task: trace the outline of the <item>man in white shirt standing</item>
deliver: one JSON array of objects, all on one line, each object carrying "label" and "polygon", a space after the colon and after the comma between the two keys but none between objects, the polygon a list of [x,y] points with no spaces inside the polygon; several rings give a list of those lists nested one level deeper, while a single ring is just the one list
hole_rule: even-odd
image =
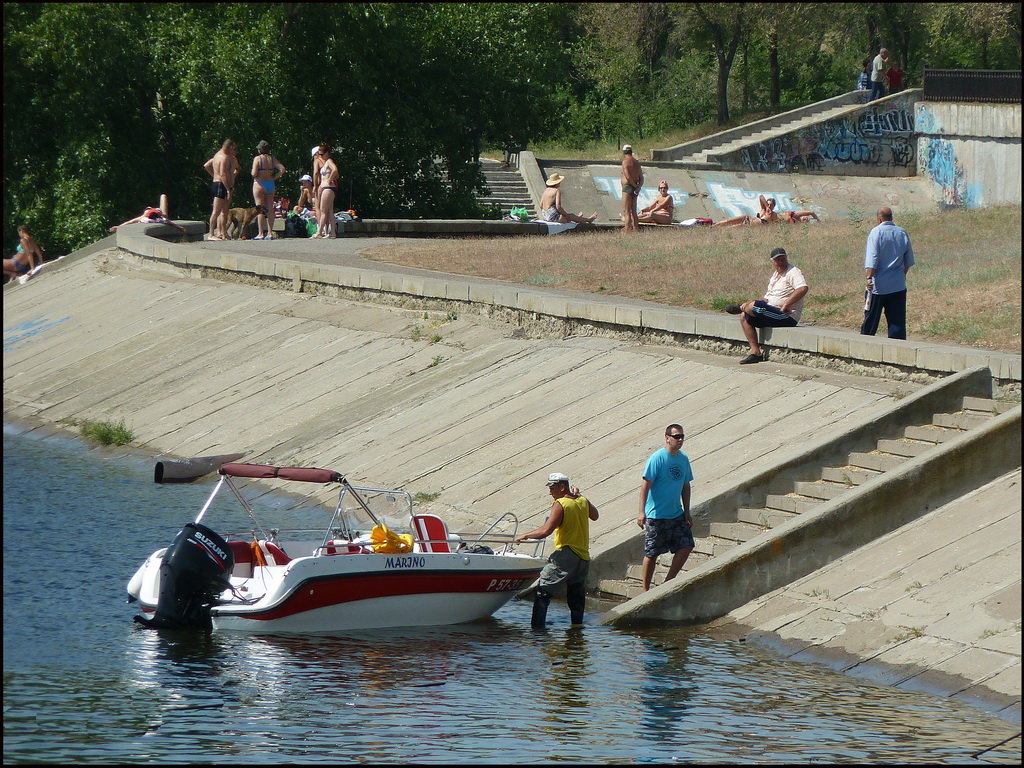
[{"label": "man in white shirt standing", "polygon": [[887,63],[889,59],[887,48],[881,48],[872,63],[871,78],[871,89],[869,94],[868,101],[872,101],[882,98],[886,95],[885,79],[885,72],[888,67]]},{"label": "man in white shirt standing", "polygon": [[739,314],[742,329],[750,347],[750,354],[739,363],[748,364],[763,362],[764,358],[757,336],[757,329],[764,327],[789,327],[796,326],[802,311],[805,296],[809,288],[800,269],[788,263],[788,255],[783,247],[773,249],[770,257],[775,269],[769,281],[764,299],[750,301],[740,305],[730,305],[725,310],[731,314]]}]

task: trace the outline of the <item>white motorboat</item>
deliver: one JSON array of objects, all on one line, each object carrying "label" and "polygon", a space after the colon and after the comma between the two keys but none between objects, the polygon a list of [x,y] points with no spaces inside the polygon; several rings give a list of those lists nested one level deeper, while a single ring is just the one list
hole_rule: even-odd
[{"label": "white motorboat", "polygon": [[[545,562],[535,547],[531,555],[514,551],[518,521],[510,512],[502,515],[480,534],[452,533],[438,516],[412,513],[412,497],[404,491],[354,487],[339,473],[327,469],[227,463],[219,468],[220,478],[195,521],[186,524],[169,547],[153,552],[128,583],[129,602],[137,602],[145,615],[134,619],[147,628],[198,628],[255,632],[325,633],[354,629],[463,623],[489,616],[537,578]],[[338,500],[327,526],[265,529],[233,478],[267,479],[340,485]],[[222,489],[227,487],[241,504],[252,524],[250,532],[223,537],[201,522]],[[412,533],[401,534],[387,525],[386,519],[407,521]],[[371,524],[357,522],[357,517],[369,518]]]}]

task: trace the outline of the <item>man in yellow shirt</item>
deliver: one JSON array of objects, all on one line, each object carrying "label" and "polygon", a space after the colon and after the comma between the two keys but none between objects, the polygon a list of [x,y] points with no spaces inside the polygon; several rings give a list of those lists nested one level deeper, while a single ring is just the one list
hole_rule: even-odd
[{"label": "man in yellow shirt", "polygon": [[544,628],[548,606],[555,586],[565,582],[567,603],[569,607],[572,624],[582,624],[585,604],[586,578],[589,566],[589,520],[598,520],[599,510],[575,489],[571,488],[568,476],[556,472],[549,475],[547,483],[553,502],[547,519],[542,526],[517,538],[516,543],[531,539],[542,539],[554,533],[554,550],[542,572],[535,594],[531,624],[536,629]]}]

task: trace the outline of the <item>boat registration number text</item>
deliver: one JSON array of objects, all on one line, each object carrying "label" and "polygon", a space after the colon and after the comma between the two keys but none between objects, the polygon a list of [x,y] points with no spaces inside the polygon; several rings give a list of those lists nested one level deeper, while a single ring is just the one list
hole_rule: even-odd
[{"label": "boat registration number text", "polygon": [[524,588],[534,580],[528,577],[519,577],[517,578],[510,578],[492,579],[486,588],[486,592],[517,590]]}]

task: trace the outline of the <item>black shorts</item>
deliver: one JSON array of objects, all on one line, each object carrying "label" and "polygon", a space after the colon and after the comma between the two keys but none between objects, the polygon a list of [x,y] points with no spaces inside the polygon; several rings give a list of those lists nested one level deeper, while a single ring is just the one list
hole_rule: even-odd
[{"label": "black shorts", "polygon": [[229,191],[223,182],[215,181],[211,183],[211,191],[214,198],[224,199],[228,198]]},{"label": "black shorts", "polygon": [[647,518],[645,522],[644,537],[644,555],[652,558],[667,552],[674,553],[681,549],[687,548],[691,549],[696,546],[690,528],[686,523],[684,514],[677,517],[668,519],[654,518]]},{"label": "black shorts", "polygon": [[755,300],[753,314],[745,313],[746,320],[752,327],[792,327],[797,325],[797,320],[777,307],[769,304],[763,300]]}]

